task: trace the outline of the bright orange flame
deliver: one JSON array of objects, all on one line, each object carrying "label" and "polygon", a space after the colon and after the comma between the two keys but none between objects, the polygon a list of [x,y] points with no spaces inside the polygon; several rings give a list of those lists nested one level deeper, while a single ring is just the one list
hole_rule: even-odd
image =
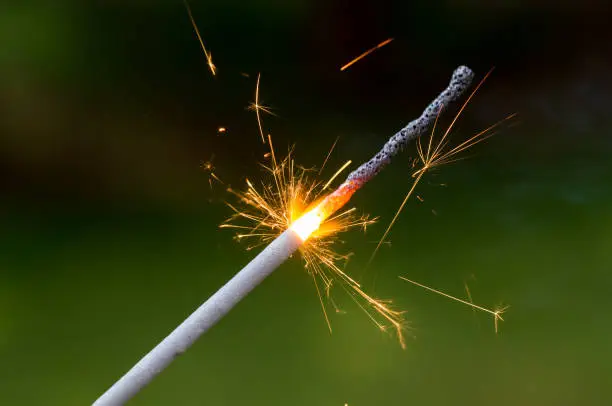
[{"label": "bright orange flame", "polygon": [[[304,242],[314,232],[319,229],[320,225],[337,211],[345,205],[356,190],[353,186],[351,182],[345,182],[337,189],[332,193],[324,197],[318,205],[313,209],[304,214],[291,224],[290,228],[298,234]],[[351,161],[348,161],[332,178],[323,188],[325,189],[333,180]]]},{"label": "bright orange flame", "polygon": [[324,220],[323,215],[318,206],[314,209],[309,211],[297,219],[290,227],[302,240],[302,241],[306,241],[311,234],[316,231]]}]

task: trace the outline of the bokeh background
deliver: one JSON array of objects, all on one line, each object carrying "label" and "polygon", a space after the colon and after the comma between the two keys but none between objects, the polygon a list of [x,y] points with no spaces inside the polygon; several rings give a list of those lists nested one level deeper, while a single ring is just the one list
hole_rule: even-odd
[{"label": "bokeh background", "polygon": [[[453,136],[458,141],[516,111],[515,124],[465,155],[470,158],[432,173],[417,191],[423,202],[412,199],[370,269],[363,271],[373,248],[410,186],[410,151],[395,161],[352,200],[356,208],[381,218],[366,234],[350,232],[338,250],[354,253],[346,269],[374,296],[393,299],[412,325],[405,351],[392,336],[377,330],[358,308],[338,290],[333,296],[345,312],[331,315],[333,334],[329,334],[309,275],[297,257],[285,264],[131,402],[135,405],[564,405],[603,405],[612,402],[611,290],[612,282],[612,169],[612,65],[605,2],[570,2],[550,8],[550,2],[490,1],[191,1],[194,16],[219,72],[212,78],[181,0],[138,2],[3,2],[0,15],[0,405],[81,405],[90,403],[253,256],[217,224],[229,215],[225,186],[243,187],[245,176],[259,181],[264,153],[253,112],[247,110],[260,71],[262,100],[278,114],[263,119],[280,152],[295,144],[297,161],[307,166],[320,165],[335,138],[340,137],[328,168],[368,159],[390,135],[414,118],[444,86],[457,64],[469,64],[481,78],[492,67],[496,68],[463,116]],[[497,335],[491,317],[397,279],[400,274],[464,298],[466,283],[476,303],[489,307],[511,304]],[[391,36],[396,40],[345,71],[338,68],[359,53]],[[224,184],[212,183],[199,164],[211,160]]]}]

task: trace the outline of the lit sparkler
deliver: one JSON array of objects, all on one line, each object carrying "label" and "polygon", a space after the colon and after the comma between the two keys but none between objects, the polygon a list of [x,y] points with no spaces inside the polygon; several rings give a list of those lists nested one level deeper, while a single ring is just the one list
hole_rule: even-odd
[{"label": "lit sparkler", "polygon": [[[290,201],[283,204],[291,209],[283,212],[284,226],[290,225],[275,238],[249,263],[196,310],[171,333],[146,355],[97,400],[93,405],[120,405],[128,401],[174,360],[180,354],[187,350],[199,337],[213,326],[221,319],[243,298],[314,235],[315,242],[317,234],[324,235],[326,223],[333,224],[333,220],[340,221],[349,214],[335,214],[347,203],[351,196],[388,164],[393,156],[411,140],[423,134],[437,116],[442,105],[446,105],[457,99],[470,84],[473,74],[467,67],[460,67],[453,74],[450,85],[426,108],[422,115],[392,137],[373,158],[349,174],[348,178],[332,193],[313,203],[295,221],[286,215],[296,206]],[[357,297],[369,302],[380,316],[392,323],[400,315],[389,311],[385,304],[377,300],[368,301],[368,296],[347,276],[341,276]],[[315,260],[327,265],[325,261],[330,261],[329,257],[324,255],[322,259],[315,256]],[[313,192],[308,190],[303,193],[307,196]],[[281,201],[286,197],[280,196]],[[275,155],[271,158],[276,161]]]},{"label": "lit sparkler", "polygon": [[237,230],[236,239],[249,241],[248,250],[271,242],[287,229],[295,231],[304,241],[300,249],[306,268],[312,276],[327,324],[331,332],[331,325],[323,298],[324,295],[328,297],[332,286],[340,286],[357,304],[381,330],[385,331],[390,327],[394,329],[403,348],[405,344],[402,332],[404,325],[402,313],[391,308],[390,302],[373,298],[364,291],[360,284],[343,271],[339,264],[348,259],[348,254],[341,254],[334,250],[333,246],[338,240],[339,233],[355,228],[365,229],[377,220],[364,215],[356,215],[356,208],[342,209],[326,217],[316,208],[321,199],[321,195],[331,183],[351,162],[346,163],[324,184],[315,180],[308,175],[311,171],[296,165],[290,151],[284,159],[278,161],[272,143],[272,138],[268,136],[271,159],[271,165],[264,165],[264,169],[271,178],[258,188],[249,180],[245,192],[230,190],[240,201],[240,208],[228,203],[234,214],[219,227]]},{"label": "lit sparkler", "polygon": [[[449,104],[455,100],[467,89],[473,77],[472,70],[462,65],[453,74],[450,84],[424,111],[420,117],[414,120],[392,137],[374,157],[349,174],[346,180],[333,192],[320,199],[315,187],[304,188],[303,175],[295,177],[293,160],[289,159],[278,164],[272,147],[271,152],[273,164],[269,170],[273,175],[274,183],[265,187],[261,193],[249,182],[246,194],[237,194],[246,205],[255,209],[256,213],[241,210],[233,207],[235,214],[224,227],[236,227],[247,232],[239,234],[237,238],[257,237],[262,244],[270,241],[287,229],[295,231],[304,241],[302,250],[308,266],[315,271],[313,275],[319,275],[327,287],[333,279],[325,276],[323,269],[328,269],[351,289],[346,291],[368,303],[377,313],[394,326],[403,346],[401,313],[395,312],[380,301],[370,298],[355,281],[346,275],[336,264],[337,255],[326,244],[322,250],[316,244],[318,232],[322,232],[326,219],[333,225],[333,219],[343,218],[346,212],[335,215],[349,201],[353,194],[369,181],[389,163],[393,157],[413,139],[425,133],[438,117],[443,106]],[[255,224],[251,226],[233,225],[231,221],[237,218],[245,218]],[[301,216],[295,220],[295,206],[299,204],[307,210],[299,212]],[[339,230],[331,228],[327,234],[332,237]],[[305,189],[309,190],[301,198],[300,193]],[[376,323],[383,329],[384,324]],[[315,247],[309,251],[308,247]]]},{"label": "lit sparkler", "polygon": [[376,50],[390,43],[395,38],[389,38],[376,45],[376,46],[369,49],[350,61],[346,64],[341,67],[339,71],[343,71],[355,63],[364,58]]}]

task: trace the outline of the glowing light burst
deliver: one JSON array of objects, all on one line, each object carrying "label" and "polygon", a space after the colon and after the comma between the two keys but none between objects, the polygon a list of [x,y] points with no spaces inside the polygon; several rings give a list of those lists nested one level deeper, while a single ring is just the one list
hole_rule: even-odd
[{"label": "glowing light burst", "polygon": [[[377,245],[368,263],[371,263],[376,254],[388,235],[415,189],[425,174],[442,165],[454,162],[460,160],[459,154],[494,135],[494,130],[503,122],[516,116],[515,113],[481,131],[464,141],[453,147],[449,147],[449,135],[456,122],[472,98],[490,74],[493,71],[489,71],[478,84],[464,103],[453,119],[451,123],[439,140],[435,140],[435,132],[439,115],[442,110],[439,111],[428,141],[424,143],[419,136],[416,141],[418,158],[413,163],[413,167],[419,167],[412,174],[413,181],[410,188],[401,204]],[[421,200],[423,199],[417,196]]]},{"label": "glowing light burst", "polygon": [[184,2],[190,20],[196,34],[199,42],[204,53],[210,70],[213,76],[217,75],[216,74],[216,67],[212,60],[212,55],[206,48],[202,39],[198,28],[193,17],[190,6],[186,0]]},{"label": "glowing light burst", "polygon": [[325,185],[314,178],[315,170],[301,167],[296,164],[290,150],[282,160],[278,161],[272,144],[271,136],[268,136],[270,163],[262,165],[269,179],[257,186],[247,179],[246,191],[228,190],[239,199],[239,205],[227,204],[235,213],[219,227],[237,230],[236,239],[248,242],[247,250],[269,243],[288,228],[293,229],[304,241],[300,250],[306,269],[312,276],[327,325],[331,333],[331,326],[324,298],[328,299],[335,310],[339,311],[331,298],[331,288],[339,285],[357,304],[363,310],[379,329],[386,331],[392,328],[397,334],[401,346],[405,347],[403,332],[405,326],[402,312],[392,309],[390,302],[373,298],[364,291],[360,284],[348,275],[340,266],[348,260],[350,255],[337,252],[334,247],[339,241],[339,234],[348,230],[358,228],[364,230],[377,220],[366,215],[358,215],[356,208],[344,209],[336,212],[326,203],[331,200],[322,195]]}]

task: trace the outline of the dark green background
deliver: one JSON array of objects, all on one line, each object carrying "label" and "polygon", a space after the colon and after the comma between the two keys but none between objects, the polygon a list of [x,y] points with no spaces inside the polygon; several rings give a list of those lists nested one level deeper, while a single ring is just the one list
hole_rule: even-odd
[{"label": "dark green background", "polygon": [[[255,116],[244,109],[252,99],[256,73],[262,72],[261,97],[279,116],[263,118],[280,152],[295,143],[299,163],[319,166],[336,136],[340,138],[329,169],[351,158],[355,164],[371,157],[388,137],[417,115],[445,85],[457,64],[469,64],[480,77],[495,65],[495,70],[461,120],[454,134],[456,141],[517,111],[516,124],[468,153],[469,159],[441,169],[417,189],[424,202],[411,201],[370,270],[362,272],[376,241],[409,188],[409,152],[395,161],[352,200],[355,206],[382,219],[366,235],[351,231],[338,250],[355,252],[347,271],[363,280],[365,289],[407,311],[413,337],[403,351],[393,337],[380,332],[339,290],[335,297],[347,313],[332,316],[333,335],[327,331],[311,279],[296,258],[286,263],[132,401],[136,405],[467,405],[601,405],[611,402],[611,243],[611,67],[608,22],[598,3],[550,8],[539,2],[427,2],[262,1],[192,2],[193,12],[219,71],[212,78],[181,2],[61,2],[51,5],[13,2],[0,7],[0,357],[0,405],[82,405],[90,403],[253,256],[217,226],[230,212],[222,202],[229,198],[220,184],[211,189],[199,163],[213,157],[217,175],[235,187],[262,176],[257,164],[265,151],[258,138]],[[490,317],[398,280],[400,274],[464,298],[467,281],[475,302],[486,306],[511,305],[497,336]],[[342,73],[339,66],[389,36],[396,40]],[[217,136],[217,126],[228,127],[227,135]]]}]

